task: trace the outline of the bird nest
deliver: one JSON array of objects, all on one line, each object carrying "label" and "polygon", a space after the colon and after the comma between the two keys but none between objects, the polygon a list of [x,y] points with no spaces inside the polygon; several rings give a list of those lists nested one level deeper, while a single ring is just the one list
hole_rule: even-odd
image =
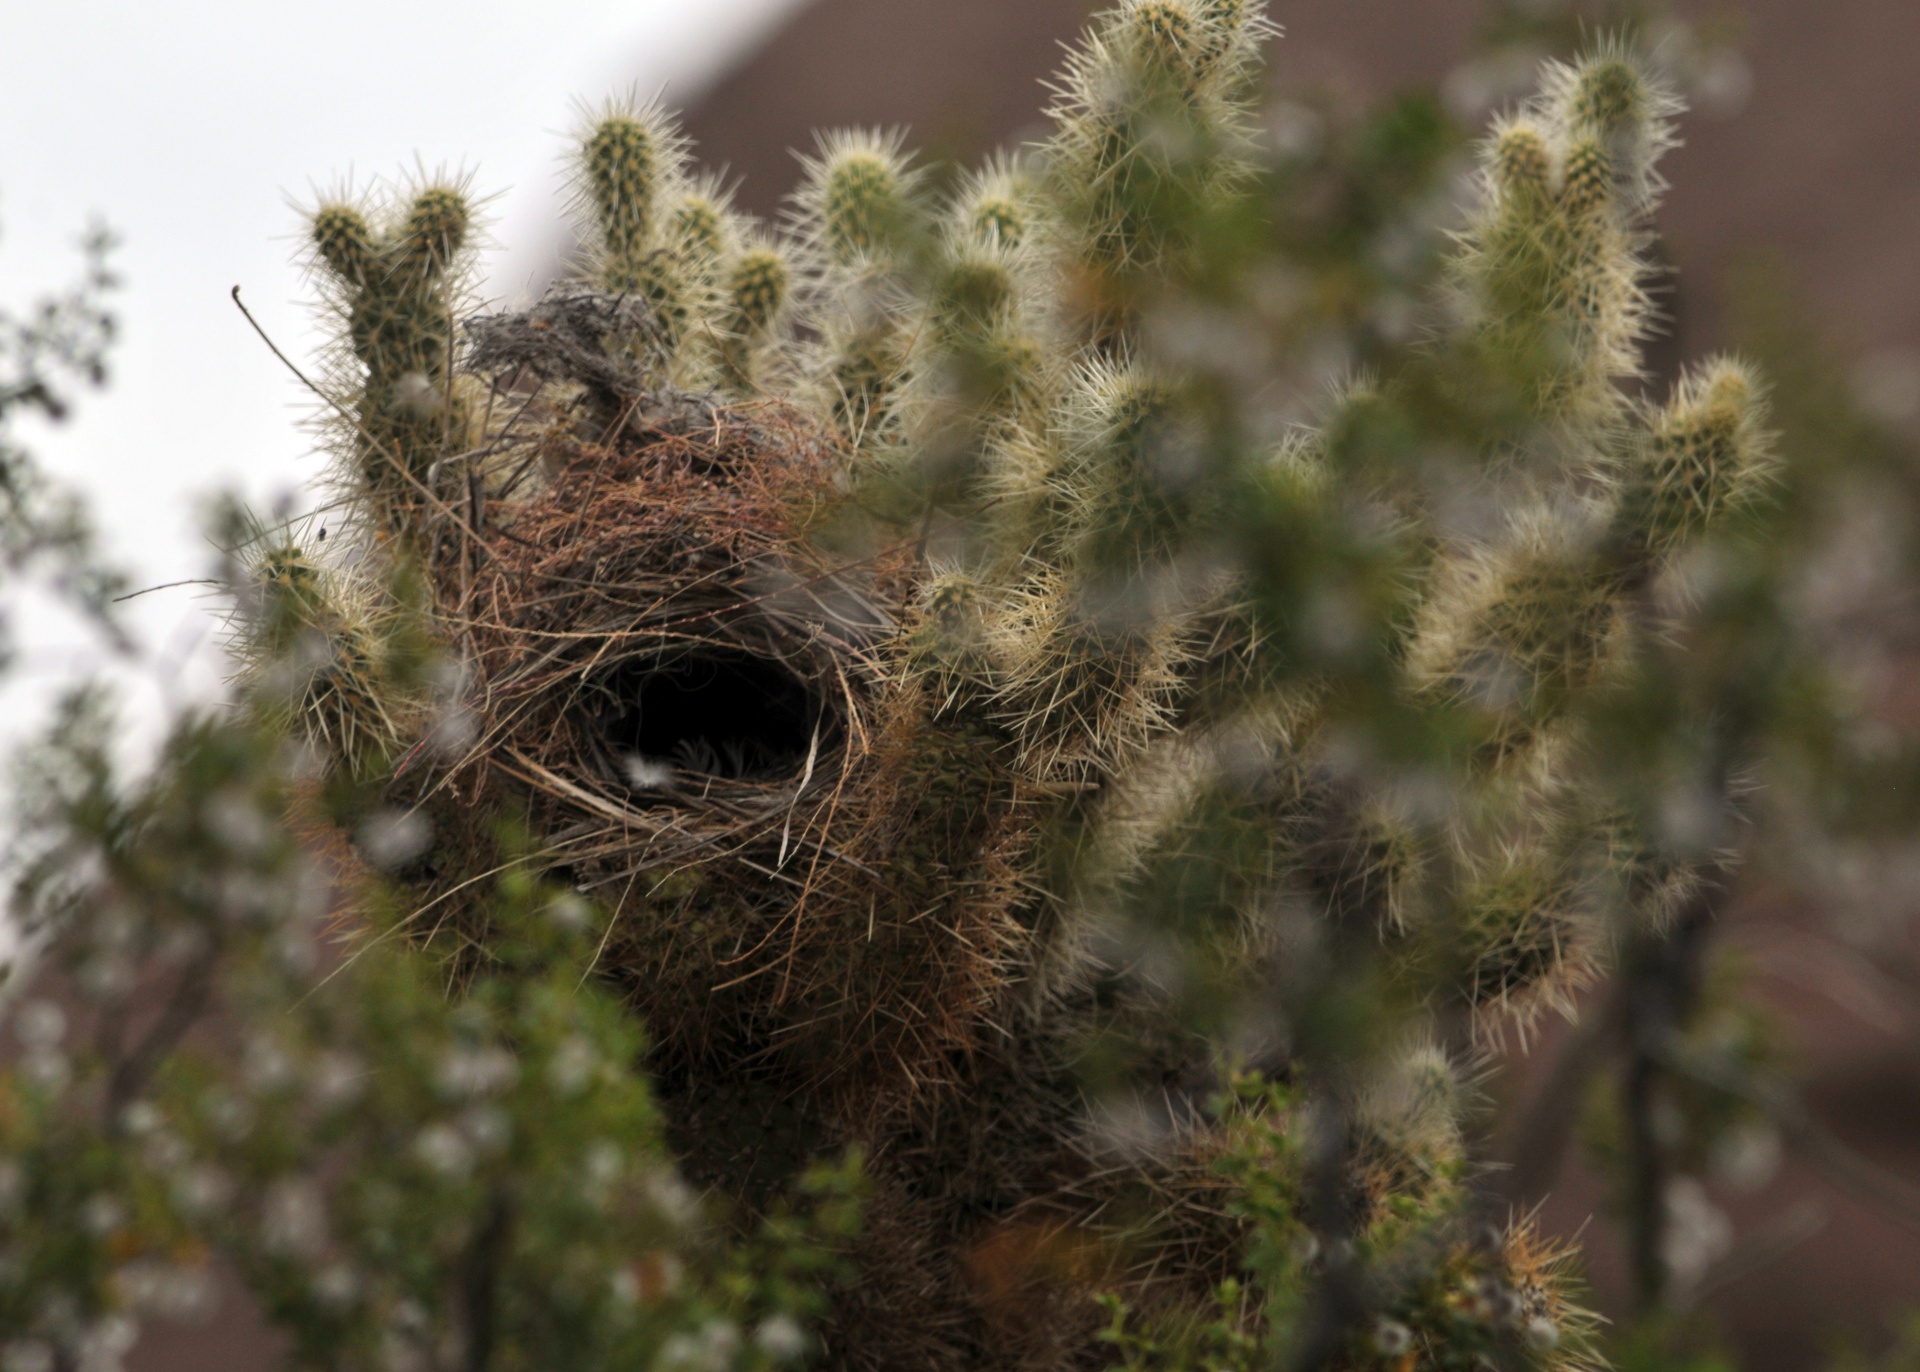
[{"label": "bird nest", "polygon": [[635,862],[657,868],[797,829],[801,848],[816,842],[804,817],[846,777],[888,674],[878,648],[891,632],[891,616],[873,598],[871,577],[813,560],[801,534],[831,492],[827,454],[777,417],[686,407],[678,413],[635,413],[609,442],[545,439],[546,487],[488,532],[484,571],[473,580],[465,623],[478,675],[488,763],[558,803],[547,819],[574,818],[547,837],[573,863]]},{"label": "bird nest", "polygon": [[[796,413],[769,403],[730,406],[641,385],[642,367],[603,342],[623,322],[622,303],[580,292],[474,326],[471,363],[513,414],[471,480],[463,532],[435,561],[440,623],[465,651],[477,741],[434,785],[437,821],[458,830],[504,810],[522,821],[543,858],[609,913],[598,969],[626,985],[662,1050],[684,1062],[742,1066],[742,1052],[790,1078],[874,1090],[946,1079],[971,1048],[1002,989],[1008,951],[1023,935],[1014,916],[1015,788],[990,749],[933,721],[895,659],[912,554],[904,547],[841,555],[822,533],[843,509],[838,448]],[[475,865],[456,861],[430,898],[456,909]]]}]

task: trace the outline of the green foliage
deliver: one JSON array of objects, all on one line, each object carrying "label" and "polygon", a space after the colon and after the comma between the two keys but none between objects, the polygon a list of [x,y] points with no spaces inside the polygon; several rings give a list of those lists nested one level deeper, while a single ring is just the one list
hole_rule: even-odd
[{"label": "green foliage", "polygon": [[[35,763],[36,796],[18,896],[45,948],[37,981],[63,994],[14,1004],[8,1018],[22,1056],[0,1080],[7,1190],[0,1222],[10,1258],[0,1295],[11,1358],[118,1359],[142,1320],[203,1305],[216,1259],[236,1272],[301,1364],[355,1369],[460,1353],[471,1366],[599,1368],[655,1360],[747,1369],[799,1359],[857,1213],[858,1161],[808,1175],[798,1209],[777,1211],[743,1241],[728,1241],[675,1171],[648,1088],[638,1074],[640,1031],[613,997],[582,981],[596,922],[587,904],[510,864],[496,882],[489,971],[452,998],[430,965],[392,941],[364,936],[342,946],[324,933],[330,886],[296,836],[294,784],[274,735],[204,718],[182,722],[149,781],[125,783],[104,754],[98,705],[80,698]],[[127,1015],[129,995],[151,1003],[156,1013]]]},{"label": "green foliage", "polygon": [[33,571],[51,576],[56,590],[66,596],[98,626],[114,633],[110,605],[125,583],[94,556],[94,535],[84,510],[72,496],[47,480],[11,433],[16,415],[33,412],[56,422],[67,417],[71,405],[61,379],[97,387],[108,379],[107,356],[118,327],[107,301],[120,282],[109,261],[117,240],[106,228],[95,226],[83,239],[84,271],[80,280],[64,292],[37,301],[24,318],[0,309],[0,558],[11,572]]}]

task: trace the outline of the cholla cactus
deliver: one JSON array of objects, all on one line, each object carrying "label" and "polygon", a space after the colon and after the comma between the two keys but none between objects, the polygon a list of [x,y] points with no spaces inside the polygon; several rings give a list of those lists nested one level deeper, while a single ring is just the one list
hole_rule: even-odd
[{"label": "cholla cactus", "polygon": [[[1692,856],[1661,851],[1597,782],[1589,715],[1659,627],[1654,586],[1755,498],[1769,467],[1761,385],[1737,362],[1708,363],[1657,408],[1628,397],[1648,316],[1641,253],[1676,102],[1632,52],[1615,46],[1545,75],[1540,93],[1485,142],[1477,211],[1450,260],[1451,323],[1396,374],[1346,391],[1323,433],[1263,438],[1214,378],[1155,347],[1157,313],[1218,268],[1217,224],[1257,219],[1260,153],[1250,98],[1269,24],[1235,0],[1123,0],[1071,55],[1036,155],[995,160],[936,204],[893,135],[835,134],[808,161],[785,239],[739,221],[659,109],[616,103],[587,120],[577,162],[588,249],[579,281],[526,315],[475,321],[470,371],[526,394],[490,427],[455,519],[407,500],[373,457],[390,438],[427,491],[451,426],[392,433],[387,399],[418,373],[449,395],[444,333],[411,372],[370,344],[357,498],[420,549],[443,636],[465,659],[482,747],[396,776],[394,796],[434,809],[444,840],[420,887],[467,968],[486,959],[485,916],[467,904],[494,809],[534,826],[543,862],[607,907],[601,966],[649,1028],[663,1100],[692,1172],[753,1205],[808,1156],[859,1143],[874,1161],[875,1209],[829,1341],[841,1367],[1073,1367],[1097,1356],[1106,1294],[1116,1354],[1144,1367],[1185,1357],[1159,1334],[1218,1310],[1221,1365],[1249,1366],[1287,1332],[1282,1287],[1348,1289],[1356,1262],[1420,1267],[1325,1351],[1343,1367],[1513,1354],[1542,1369],[1586,1367],[1589,1341],[1562,1258],[1521,1225],[1485,1241],[1467,1179],[1460,1058],[1571,995],[1607,956],[1616,917],[1684,884]],[[1208,1112],[1223,1061],[1315,1084],[1322,1069],[1272,1009],[1341,958],[1377,964],[1380,1011],[1467,1025],[1452,1049],[1358,1054],[1313,1099],[1282,1093]],[[361,336],[444,276],[467,221],[437,192],[382,238],[344,209],[319,215],[315,238]],[[1374,461],[1382,436],[1414,432],[1465,458],[1480,517],[1455,519],[1416,464]],[[1330,1166],[1275,1162],[1332,1118]],[[1272,1291],[1240,1301],[1234,1259],[1250,1241]],[[1287,1227],[1319,1227],[1321,1257],[1275,1258]],[[1283,1201],[1224,1200],[1222,1172]],[[1344,1187],[1366,1204],[1328,1209],[1315,1197]],[[1249,1137],[1271,1175],[1232,1163]]]},{"label": "cholla cactus", "polygon": [[463,447],[471,420],[465,390],[454,375],[453,352],[457,321],[465,311],[474,212],[464,184],[432,179],[401,194],[392,205],[366,205],[347,198],[327,200],[310,218],[311,261],[323,304],[340,320],[341,346],[334,368],[334,389],[348,398],[338,446],[349,458],[340,474],[344,484],[362,496],[367,514],[382,535],[405,537],[422,527],[422,515],[438,498],[438,458]]}]

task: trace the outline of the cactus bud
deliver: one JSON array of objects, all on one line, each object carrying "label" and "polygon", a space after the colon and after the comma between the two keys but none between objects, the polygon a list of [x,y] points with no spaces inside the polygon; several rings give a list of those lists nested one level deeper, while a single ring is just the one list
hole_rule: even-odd
[{"label": "cactus bud", "polygon": [[1501,130],[1495,138],[1492,156],[1492,170],[1506,199],[1532,205],[1548,201],[1552,167],[1550,150],[1545,135],[1537,125],[1530,122],[1517,122]]},{"label": "cactus bud", "polygon": [[298,545],[288,544],[265,551],[254,565],[253,578],[260,595],[258,613],[250,622],[243,646],[255,664],[254,677],[261,687],[253,703],[269,721],[298,733],[325,752],[333,764],[358,774],[382,762],[400,735],[396,719],[408,710],[407,691],[395,678],[381,629],[358,603],[342,595],[330,577]]},{"label": "cactus bud", "polygon": [[256,645],[263,652],[273,654],[286,653],[299,631],[322,620],[328,610],[320,573],[301,548],[291,544],[268,551],[260,561],[254,575],[261,594],[260,612],[253,629]]},{"label": "cactus bud", "polygon": [[373,233],[364,215],[356,207],[338,203],[323,204],[314,214],[311,223],[311,239],[322,261],[343,283],[357,287],[365,281],[375,257]]},{"label": "cactus bud", "polygon": [[1574,131],[1609,135],[1632,123],[1639,123],[1648,116],[1649,92],[1642,74],[1629,62],[1619,55],[1604,55],[1579,67],[1574,77],[1567,115],[1569,125]]},{"label": "cactus bud", "polygon": [[949,215],[949,235],[955,241],[969,241],[981,247],[1011,249],[1026,241],[1037,215],[1036,190],[1027,172],[1017,159],[997,155],[983,168],[967,176],[953,202]]},{"label": "cactus bud", "polygon": [[424,188],[413,200],[400,231],[399,250],[400,259],[427,278],[442,274],[464,244],[470,227],[471,211],[465,195],[458,187],[438,185]]},{"label": "cactus bud", "polygon": [[1436,594],[1425,610],[1411,650],[1414,677],[1490,713],[1501,726],[1494,739],[1502,755],[1560,709],[1567,695],[1597,681],[1607,663],[1617,620],[1621,580],[1600,553],[1587,525],[1547,511],[1534,511],[1508,543],[1456,568],[1457,584]]},{"label": "cactus bud", "polygon": [[1580,685],[1590,680],[1601,665],[1614,611],[1611,585],[1595,575],[1592,563],[1583,557],[1548,554],[1524,556],[1508,566],[1502,591],[1486,604],[1476,628],[1484,644],[1518,670],[1531,690]]},{"label": "cactus bud", "polygon": [[983,198],[974,208],[970,228],[976,240],[982,242],[996,242],[1017,246],[1026,230],[1026,217],[1016,202],[1006,197]]},{"label": "cactus bud", "polygon": [[1542,1008],[1563,1006],[1592,977],[1598,934],[1592,914],[1581,904],[1578,875],[1553,853],[1514,847],[1489,860],[1461,894],[1461,913],[1454,932],[1461,961],[1461,990],[1476,1010],[1516,1013],[1523,1027],[1530,1014]]},{"label": "cactus bud", "polygon": [[989,251],[960,252],[943,265],[935,285],[931,307],[934,332],[947,343],[986,332],[1010,317],[1017,289],[1011,264],[1002,256]]},{"label": "cactus bud", "polygon": [[783,253],[773,246],[761,245],[741,253],[733,262],[726,283],[732,331],[744,336],[758,336],[771,329],[785,308],[791,285],[791,271]]},{"label": "cactus bud", "polygon": [[727,250],[729,237],[729,216],[724,196],[704,187],[686,193],[679,197],[668,216],[666,228],[667,241],[676,255],[696,274],[710,279],[716,272]]},{"label": "cactus bud", "polygon": [[1595,143],[1612,159],[1609,169],[1616,195],[1633,215],[1649,212],[1661,187],[1654,167],[1662,153],[1674,144],[1671,121],[1682,102],[1624,46],[1610,43],[1571,66],[1556,64],[1549,68],[1542,107],[1558,124],[1571,144]]},{"label": "cactus bud", "polygon": [[1180,0],[1142,0],[1125,13],[1126,31],[1135,59],[1146,73],[1190,80],[1205,61],[1208,35],[1206,28]]},{"label": "cactus bud", "polygon": [[798,197],[806,227],[836,266],[857,267],[886,256],[899,243],[913,222],[915,178],[899,150],[899,136],[845,131],[822,140],[818,157],[807,161],[808,180]]},{"label": "cactus bud", "polygon": [[829,402],[833,418],[841,430],[865,446],[876,437],[892,413],[894,396],[903,377],[905,361],[902,340],[888,330],[859,332],[837,342],[828,376]]},{"label": "cactus bud", "polygon": [[907,636],[905,644],[909,669],[927,677],[938,697],[937,706],[947,707],[969,694],[969,687],[987,680],[992,669],[983,588],[975,578],[964,571],[952,570],[932,574],[919,594],[919,621]]}]

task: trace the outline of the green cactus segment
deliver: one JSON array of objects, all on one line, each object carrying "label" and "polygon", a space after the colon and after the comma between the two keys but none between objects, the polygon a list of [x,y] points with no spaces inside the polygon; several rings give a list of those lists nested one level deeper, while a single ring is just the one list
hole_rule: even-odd
[{"label": "green cactus segment", "polygon": [[704,275],[715,272],[728,248],[728,211],[723,202],[710,193],[692,192],[681,197],[668,217],[667,236],[676,253],[696,271]]},{"label": "green cactus segment", "polygon": [[432,185],[421,191],[410,206],[400,233],[397,258],[422,276],[436,276],[445,272],[455,259],[467,238],[471,212],[464,192],[452,187]]},{"label": "green cactus segment", "polygon": [[1194,507],[1194,496],[1218,488],[1205,480],[1206,442],[1176,386],[1143,370],[1094,364],[1086,368],[1068,398],[1064,457],[1052,479],[1054,506],[1060,511],[1059,550],[1066,562],[1093,571],[1131,571],[1168,562],[1202,520],[1205,512]]},{"label": "green cactus segment", "polygon": [[1495,857],[1463,892],[1460,917],[1453,932],[1462,988],[1471,1005],[1512,1010],[1527,998],[1542,998],[1554,1008],[1566,1009],[1568,998],[1592,977],[1603,936],[1591,904],[1583,898],[1579,871],[1553,850],[1534,847],[1504,852]]},{"label": "green cactus segment", "polygon": [[900,136],[871,131],[844,131],[821,139],[817,156],[806,160],[807,181],[796,197],[800,227],[834,267],[854,271],[885,262],[913,233],[919,222],[918,177],[900,151]]},{"label": "green cactus segment", "polygon": [[364,284],[375,263],[376,251],[374,236],[365,216],[357,207],[341,204],[327,204],[320,207],[313,216],[311,234],[315,248],[325,266],[346,285],[356,288]]},{"label": "green cactus segment", "polygon": [[847,266],[878,250],[895,236],[901,212],[898,176],[880,156],[855,153],[841,157],[830,164],[823,188],[823,221],[825,239],[837,262]]},{"label": "green cactus segment", "polygon": [[792,283],[791,269],[784,254],[772,247],[760,247],[744,253],[732,263],[728,284],[728,296],[732,311],[731,320],[739,332],[748,336],[762,334],[772,328],[785,309]]},{"label": "green cactus segment", "polygon": [[254,666],[254,701],[265,717],[314,745],[321,755],[352,777],[370,777],[389,762],[417,713],[418,692],[410,690],[402,635],[396,634],[391,610],[379,618],[341,594],[334,577],[296,545],[269,548],[255,563],[254,582],[260,597],[243,649]]},{"label": "green cactus segment", "polygon": [[1568,111],[1569,121],[1573,128],[1607,134],[1626,127],[1642,123],[1648,118],[1649,92],[1640,72],[1629,62],[1617,56],[1603,56],[1581,66],[1571,92]]},{"label": "green cactus segment", "polygon": [[1125,36],[1142,71],[1173,76],[1190,82],[1205,66],[1211,48],[1205,26],[1178,0],[1143,0],[1126,11]]},{"label": "green cactus segment", "polygon": [[651,240],[663,168],[670,155],[663,143],[658,117],[648,112],[610,114],[596,124],[580,149],[579,172],[610,262],[630,263],[643,255]]},{"label": "green cactus segment", "polygon": [[942,342],[951,346],[982,337],[1008,321],[1014,311],[1017,289],[1014,265],[990,248],[957,253],[940,266],[930,302],[932,325]]},{"label": "green cactus segment", "polygon": [[465,439],[469,418],[463,390],[451,372],[457,316],[463,308],[473,210],[463,185],[431,183],[415,193],[396,222],[377,233],[359,208],[338,203],[321,206],[310,222],[310,239],[317,264],[327,277],[327,292],[344,318],[346,342],[354,364],[344,382],[353,390],[352,429],[343,442],[355,454],[358,480],[369,497],[377,525],[404,543],[416,542],[436,497],[431,485],[435,462]]},{"label": "green cactus segment", "polygon": [[1536,124],[1526,121],[1513,123],[1498,133],[1493,144],[1492,165],[1501,193],[1513,203],[1525,206],[1542,206],[1551,199],[1552,155],[1545,132]]},{"label": "green cactus segment", "polygon": [[1025,216],[1016,202],[1005,197],[982,198],[974,208],[970,227],[975,237],[982,242],[993,241],[1015,246],[1019,243],[1027,226]]},{"label": "green cactus segment", "polygon": [[1765,427],[1765,401],[1751,372],[1737,361],[1722,359],[1708,363],[1684,376],[1666,407],[1649,416],[1645,440],[1622,493],[1620,519],[1629,536],[1653,555],[1664,554],[1702,535],[1758,498],[1771,472],[1771,442]]},{"label": "green cactus segment", "polygon": [[954,239],[983,247],[1011,250],[1030,242],[1032,233],[1043,213],[1039,187],[1023,162],[1018,158],[1002,154],[990,159],[985,166],[966,176],[950,205],[949,221]]},{"label": "green cactus segment", "polygon": [[1250,102],[1241,77],[1247,57],[1269,30],[1241,9],[1210,7],[1203,11],[1174,0],[1136,0],[1098,16],[1091,41],[1070,57],[1050,116],[1056,128],[1044,151],[1049,183],[1081,273],[1086,328],[1108,347],[1117,344],[1142,288],[1177,277],[1199,237],[1249,171]]},{"label": "green cactus segment", "polygon": [[771,242],[754,242],[723,264],[721,319],[715,333],[721,385],[732,395],[745,397],[761,387],[776,335],[787,315],[794,287],[794,270],[786,250]]},{"label": "green cactus segment", "polygon": [[1412,676],[1429,690],[1477,711],[1485,730],[1485,761],[1508,765],[1523,760],[1542,729],[1564,713],[1574,696],[1600,683],[1615,657],[1621,598],[1632,574],[1611,564],[1585,526],[1541,512],[1498,547],[1480,552],[1445,570],[1450,584],[1437,592],[1424,611],[1410,650]]},{"label": "green cactus segment", "polygon": [[1619,420],[1626,408],[1616,383],[1639,374],[1638,345],[1646,331],[1650,308],[1645,289],[1645,220],[1659,199],[1658,158],[1673,142],[1669,120],[1678,102],[1627,53],[1611,49],[1578,65],[1550,67],[1545,93],[1499,129],[1484,151],[1489,199],[1466,236],[1456,269],[1468,311],[1480,316],[1487,357],[1506,360],[1532,414],[1572,430]]},{"label": "green cactus segment", "polygon": [[830,413],[836,426],[853,440],[856,448],[869,450],[883,446],[893,434],[894,400],[904,378],[907,360],[905,340],[893,329],[878,327],[846,336],[834,345],[828,380],[830,391]]}]

